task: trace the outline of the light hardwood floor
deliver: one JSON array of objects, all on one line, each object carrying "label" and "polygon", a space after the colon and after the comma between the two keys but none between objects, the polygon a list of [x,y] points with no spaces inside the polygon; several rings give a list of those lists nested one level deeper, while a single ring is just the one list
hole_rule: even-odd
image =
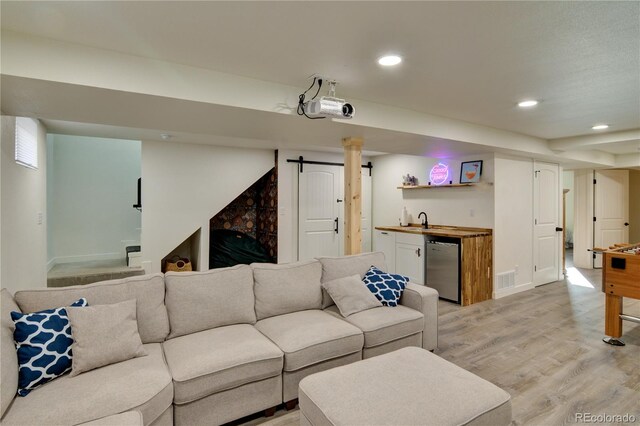
[{"label": "light hardwood floor", "polygon": [[[601,291],[600,270],[578,270],[569,268],[570,278],[497,300],[491,300],[463,308],[446,302],[439,302],[439,347],[436,354],[496,384],[512,395],[513,425],[553,425],[576,424],[576,413],[607,414],[611,415],[628,413],[635,416],[635,424],[640,424],[640,325],[624,321],[622,338],[626,343],[626,347],[614,347],[601,342],[604,335],[604,295]],[[288,413],[279,409],[276,418],[251,420],[247,424],[266,424],[270,426],[291,426],[299,424],[298,410]],[[624,312],[640,317],[640,301],[625,299]]]}]

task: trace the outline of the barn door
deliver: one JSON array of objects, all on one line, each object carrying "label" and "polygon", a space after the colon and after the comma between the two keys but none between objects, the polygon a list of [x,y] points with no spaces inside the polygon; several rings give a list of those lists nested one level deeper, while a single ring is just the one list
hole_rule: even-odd
[{"label": "barn door", "polygon": [[370,252],[372,249],[372,211],[371,213],[372,201],[371,197],[372,191],[372,178],[370,175],[370,169],[362,168],[362,192],[361,190],[362,197],[362,204],[361,202],[362,212],[361,232],[362,238],[362,252]]},{"label": "barn door", "polygon": [[298,198],[299,202],[299,251],[298,256],[299,260],[308,260],[316,257],[327,256],[340,256],[343,250],[342,235],[343,222],[342,217],[343,204],[342,200],[343,182],[343,168],[339,166],[305,164],[303,173],[299,174]]}]

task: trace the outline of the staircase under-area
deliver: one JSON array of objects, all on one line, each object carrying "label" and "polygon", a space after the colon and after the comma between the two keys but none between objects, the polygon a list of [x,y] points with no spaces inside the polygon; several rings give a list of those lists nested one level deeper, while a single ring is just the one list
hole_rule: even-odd
[{"label": "staircase under-area", "polygon": [[47,287],[62,287],[88,284],[107,280],[124,278],[139,275],[144,275],[145,271],[141,266],[133,267],[127,266],[125,259],[118,259],[116,260],[106,260],[79,262],[57,264],[47,273]]},{"label": "staircase under-area", "polygon": [[274,167],[243,192],[210,220],[209,263],[210,269],[234,266],[238,264],[248,264],[256,262],[267,263],[277,263],[277,234],[278,226],[277,203],[277,167]]}]

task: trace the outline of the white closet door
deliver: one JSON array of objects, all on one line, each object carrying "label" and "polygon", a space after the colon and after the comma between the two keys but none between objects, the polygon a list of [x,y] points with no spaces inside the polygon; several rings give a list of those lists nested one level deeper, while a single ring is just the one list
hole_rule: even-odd
[{"label": "white closet door", "polygon": [[[594,224],[594,247],[606,248],[617,243],[629,243],[628,223],[629,217],[629,172],[625,170],[600,170],[595,173],[594,217],[596,218]],[[602,255],[598,254],[593,258],[593,267],[598,268],[602,267]]]},{"label": "white closet door", "polygon": [[555,164],[542,163],[536,162],[534,169],[534,285],[540,285],[560,280],[561,257],[560,246],[562,233],[556,229],[561,228],[560,209],[560,202],[561,198],[559,172],[559,166]]}]

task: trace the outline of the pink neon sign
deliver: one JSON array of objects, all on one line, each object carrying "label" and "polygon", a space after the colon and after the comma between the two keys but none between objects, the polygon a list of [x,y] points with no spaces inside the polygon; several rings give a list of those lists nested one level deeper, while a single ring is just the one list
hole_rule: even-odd
[{"label": "pink neon sign", "polygon": [[430,180],[432,184],[437,185],[441,185],[447,182],[449,175],[449,167],[443,163],[439,163],[434,165],[430,172]]}]

